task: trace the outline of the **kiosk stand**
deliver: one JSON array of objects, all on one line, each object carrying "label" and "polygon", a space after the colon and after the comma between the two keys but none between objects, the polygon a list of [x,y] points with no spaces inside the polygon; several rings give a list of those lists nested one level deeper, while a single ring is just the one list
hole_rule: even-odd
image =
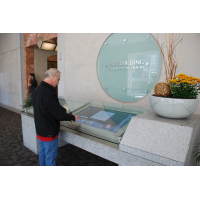
[{"label": "kiosk stand", "polygon": [[[116,105],[114,104],[99,102],[84,102],[77,100],[60,99],[59,100],[61,105],[67,109],[69,113],[79,115],[80,119],[76,122],[61,122],[61,129],[59,135],[59,147],[69,143],[120,165],[129,166],[160,166],[164,165],[169,166],[192,165],[197,165],[192,153],[195,147],[200,140],[198,134],[200,131],[200,116],[194,114],[186,119],[174,120],[159,117],[159,116],[149,109],[140,107]],[[22,124],[24,145],[38,155],[39,145],[35,130],[33,108],[31,107],[26,110],[22,111]]]}]

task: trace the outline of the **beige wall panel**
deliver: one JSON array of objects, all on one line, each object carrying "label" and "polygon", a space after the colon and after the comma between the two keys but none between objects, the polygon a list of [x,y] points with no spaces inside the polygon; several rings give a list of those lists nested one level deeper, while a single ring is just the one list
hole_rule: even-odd
[{"label": "beige wall panel", "polygon": [[19,95],[19,83],[21,82],[16,79],[15,79],[11,81],[11,92],[10,93],[12,94]]},{"label": "beige wall panel", "polygon": [[23,103],[26,99],[25,85],[25,79],[22,79],[22,83],[21,81],[22,87],[22,101]]},{"label": "beige wall panel", "polygon": [[0,74],[1,78],[0,79],[1,103],[8,106],[15,108],[20,109],[19,104],[19,89],[21,92],[21,88],[19,87],[22,83],[21,74],[22,66],[22,62],[20,62],[24,60],[24,55],[21,55],[19,46],[23,43],[20,39],[22,35],[14,33],[10,33],[6,34],[0,34],[0,43],[1,41],[0,50]]},{"label": "beige wall panel", "polygon": [[17,60],[17,50],[13,50],[3,54],[3,74],[4,88],[4,92],[8,93],[17,94],[18,94],[18,77]]},{"label": "beige wall panel", "polygon": [[[17,51],[17,67],[19,71],[18,72],[18,85],[19,93],[18,91],[19,99],[19,104],[22,105],[24,101],[23,101],[25,98],[25,96],[23,96],[23,92],[25,95],[25,73],[24,58],[24,48],[18,48]],[[20,35],[22,35],[21,33]],[[24,84],[24,88],[23,86]]]},{"label": "beige wall panel", "polygon": [[3,54],[2,53],[2,58],[3,72],[2,74],[3,82],[2,88],[3,86],[2,92],[4,92],[8,93],[9,91],[10,86],[9,83],[9,78],[10,70],[9,63],[6,61],[10,59],[9,58],[10,53],[8,52]]},{"label": "beige wall panel", "polygon": [[[60,80],[63,81],[64,81],[65,77],[65,59],[64,61],[65,55],[65,34],[63,33],[58,33],[58,42],[57,61],[58,66],[57,67],[60,72],[61,72],[61,76]],[[59,91],[65,88],[64,87],[62,88],[61,89],[58,85],[58,92],[64,93],[64,89],[63,91]]]},{"label": "beige wall panel", "polygon": [[2,92],[1,95],[1,103],[5,105],[9,106],[9,94],[7,93]]},{"label": "beige wall panel", "polygon": [[17,40],[19,33],[18,34],[16,33],[8,33],[7,35],[6,33],[6,38],[5,51],[3,52],[7,52],[13,50],[17,48]]},{"label": "beige wall panel", "polygon": [[5,50],[6,44],[6,33],[0,33],[0,45],[1,43],[0,48],[0,54],[2,54],[7,51]]},{"label": "beige wall panel", "polygon": [[22,72],[21,65],[21,49],[19,48],[18,47],[16,51],[17,55],[17,60],[16,64],[17,72],[17,79],[20,80],[22,79],[22,74],[21,70]]},{"label": "beige wall panel", "polygon": [[[3,42],[3,33],[0,33],[0,45],[1,43],[0,48],[0,56],[2,54],[3,50],[3,44],[2,46]],[[0,66],[1,66],[1,65],[0,64]]]},{"label": "beige wall panel", "polygon": [[[3,52],[3,33],[0,33],[0,45],[1,43],[0,48],[0,56]],[[1,66],[1,65],[0,64],[0,66]]]},{"label": "beige wall panel", "polygon": [[[58,89],[58,96],[64,97],[65,96],[64,91],[64,83],[65,85],[64,81],[60,80],[59,82]],[[62,74],[61,75],[62,77]]]},{"label": "beige wall panel", "polygon": [[[22,82],[20,81],[18,81],[18,85],[19,93],[18,97],[19,101],[19,105],[22,105],[23,103],[23,99],[22,92],[23,94],[22,89]],[[20,108],[21,108],[21,107],[20,106]]]},{"label": "beige wall panel", "polygon": [[11,50],[11,54],[10,67],[11,67],[10,71],[10,75],[9,79],[11,83],[11,92],[9,93],[17,95],[19,94],[18,81],[19,83],[18,78],[19,71],[18,73],[19,69],[20,70],[17,65],[17,49],[12,51]]},{"label": "beige wall panel", "polygon": [[19,96],[14,94],[8,94],[9,104],[9,106],[17,109],[20,109],[19,98]]},{"label": "beige wall panel", "polygon": [[[24,48],[20,48],[20,58],[21,62],[20,60],[21,68],[21,79],[25,79],[25,71],[24,58]],[[18,59],[19,59],[19,58],[18,57]]]},{"label": "beige wall panel", "polygon": [[2,82],[2,76],[0,72],[0,92],[2,92],[2,84],[3,80]]}]

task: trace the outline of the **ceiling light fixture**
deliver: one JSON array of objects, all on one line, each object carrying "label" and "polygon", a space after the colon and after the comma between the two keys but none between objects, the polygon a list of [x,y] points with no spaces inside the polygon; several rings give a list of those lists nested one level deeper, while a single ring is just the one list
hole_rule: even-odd
[{"label": "ceiling light fixture", "polygon": [[43,41],[41,37],[39,36],[38,38],[37,45],[39,49],[46,50],[57,51],[57,43],[52,43]]}]

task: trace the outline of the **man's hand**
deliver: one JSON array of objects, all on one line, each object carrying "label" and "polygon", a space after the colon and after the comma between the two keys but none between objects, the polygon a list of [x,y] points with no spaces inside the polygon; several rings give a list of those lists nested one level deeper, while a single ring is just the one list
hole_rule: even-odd
[{"label": "man's hand", "polygon": [[76,122],[79,118],[79,116],[74,115],[75,116],[75,120]]}]

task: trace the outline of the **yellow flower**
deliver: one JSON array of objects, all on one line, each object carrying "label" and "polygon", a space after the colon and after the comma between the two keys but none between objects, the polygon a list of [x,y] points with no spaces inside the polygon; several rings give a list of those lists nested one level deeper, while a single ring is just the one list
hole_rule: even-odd
[{"label": "yellow flower", "polygon": [[168,83],[174,82],[174,80],[173,79],[169,79],[169,82]]},{"label": "yellow flower", "polygon": [[178,75],[173,78],[174,79],[184,79],[188,77],[187,75],[181,73],[181,74]]},{"label": "yellow flower", "polygon": [[179,83],[181,81],[179,80],[174,80],[175,83]]},{"label": "yellow flower", "polygon": [[188,80],[193,81],[191,80],[195,80],[195,77],[190,76],[189,78],[188,76]]},{"label": "yellow flower", "polygon": [[187,83],[187,80],[181,80],[181,83]]}]

